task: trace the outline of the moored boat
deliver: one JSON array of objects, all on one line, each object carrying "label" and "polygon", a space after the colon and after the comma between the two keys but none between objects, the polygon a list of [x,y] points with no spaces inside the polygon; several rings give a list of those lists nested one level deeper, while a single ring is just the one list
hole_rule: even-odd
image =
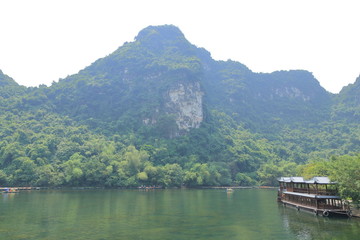
[{"label": "moored boat", "polygon": [[17,193],[20,191],[16,188],[3,188],[2,191],[3,189],[2,193]]},{"label": "moored boat", "polygon": [[338,196],[337,182],[331,182],[328,177],[314,177],[313,179],[305,181],[302,177],[281,177],[279,180],[278,201],[285,205],[293,206],[298,210],[305,210],[313,212],[317,215],[319,214],[326,217],[331,216],[344,216],[351,217],[352,215],[349,205]]}]

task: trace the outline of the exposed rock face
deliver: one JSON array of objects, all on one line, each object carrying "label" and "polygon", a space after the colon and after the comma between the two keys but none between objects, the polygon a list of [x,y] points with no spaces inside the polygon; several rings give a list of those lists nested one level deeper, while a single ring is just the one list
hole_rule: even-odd
[{"label": "exposed rock face", "polygon": [[175,116],[175,120],[178,127],[180,131],[186,131],[192,128],[198,128],[203,120],[203,93],[201,90],[199,82],[193,83],[179,83],[168,91],[168,99],[166,103],[166,112]]},{"label": "exposed rock face", "polygon": [[282,89],[275,89],[275,95],[276,95],[282,98],[297,98],[302,100],[305,102],[310,100],[310,96],[306,96],[299,88],[293,87],[286,87]]}]

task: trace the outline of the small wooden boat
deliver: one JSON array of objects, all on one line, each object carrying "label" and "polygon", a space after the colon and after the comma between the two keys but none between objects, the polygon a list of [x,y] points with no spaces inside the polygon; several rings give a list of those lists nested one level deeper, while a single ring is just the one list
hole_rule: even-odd
[{"label": "small wooden boat", "polygon": [[2,192],[2,193],[6,194],[13,193],[17,193],[20,191],[16,188],[4,188]]}]

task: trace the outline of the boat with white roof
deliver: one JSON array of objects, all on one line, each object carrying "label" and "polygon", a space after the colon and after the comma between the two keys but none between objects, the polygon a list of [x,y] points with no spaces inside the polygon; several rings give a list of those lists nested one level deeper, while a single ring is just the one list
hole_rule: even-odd
[{"label": "boat with white roof", "polygon": [[349,205],[338,195],[337,182],[331,182],[328,177],[315,177],[309,180],[304,180],[303,177],[281,177],[279,180],[278,201],[285,205],[292,206],[299,210],[305,210],[313,212],[317,215],[321,215],[326,217],[331,216],[344,216],[351,217],[352,215]]}]

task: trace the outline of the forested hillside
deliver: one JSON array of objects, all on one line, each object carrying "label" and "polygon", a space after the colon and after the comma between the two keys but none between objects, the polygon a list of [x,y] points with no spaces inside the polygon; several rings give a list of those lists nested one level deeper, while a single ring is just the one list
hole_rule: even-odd
[{"label": "forested hillside", "polygon": [[188,42],[182,32],[174,25],[147,27],[140,32],[133,42],[128,42],[109,55],[96,61],[78,73],[54,83],[48,87],[44,85],[29,88],[18,85],[14,80],[0,71],[0,185],[133,187],[142,185],[177,186],[198,186],[275,184],[276,178],[282,175],[294,175],[307,163],[337,155],[354,155],[360,151],[359,107],[360,103],[360,80],[346,87],[338,94],[332,94],[323,89],[311,73],[304,70],[280,71],[269,73],[255,73],[241,63],[233,61],[215,61],[209,52]]}]

